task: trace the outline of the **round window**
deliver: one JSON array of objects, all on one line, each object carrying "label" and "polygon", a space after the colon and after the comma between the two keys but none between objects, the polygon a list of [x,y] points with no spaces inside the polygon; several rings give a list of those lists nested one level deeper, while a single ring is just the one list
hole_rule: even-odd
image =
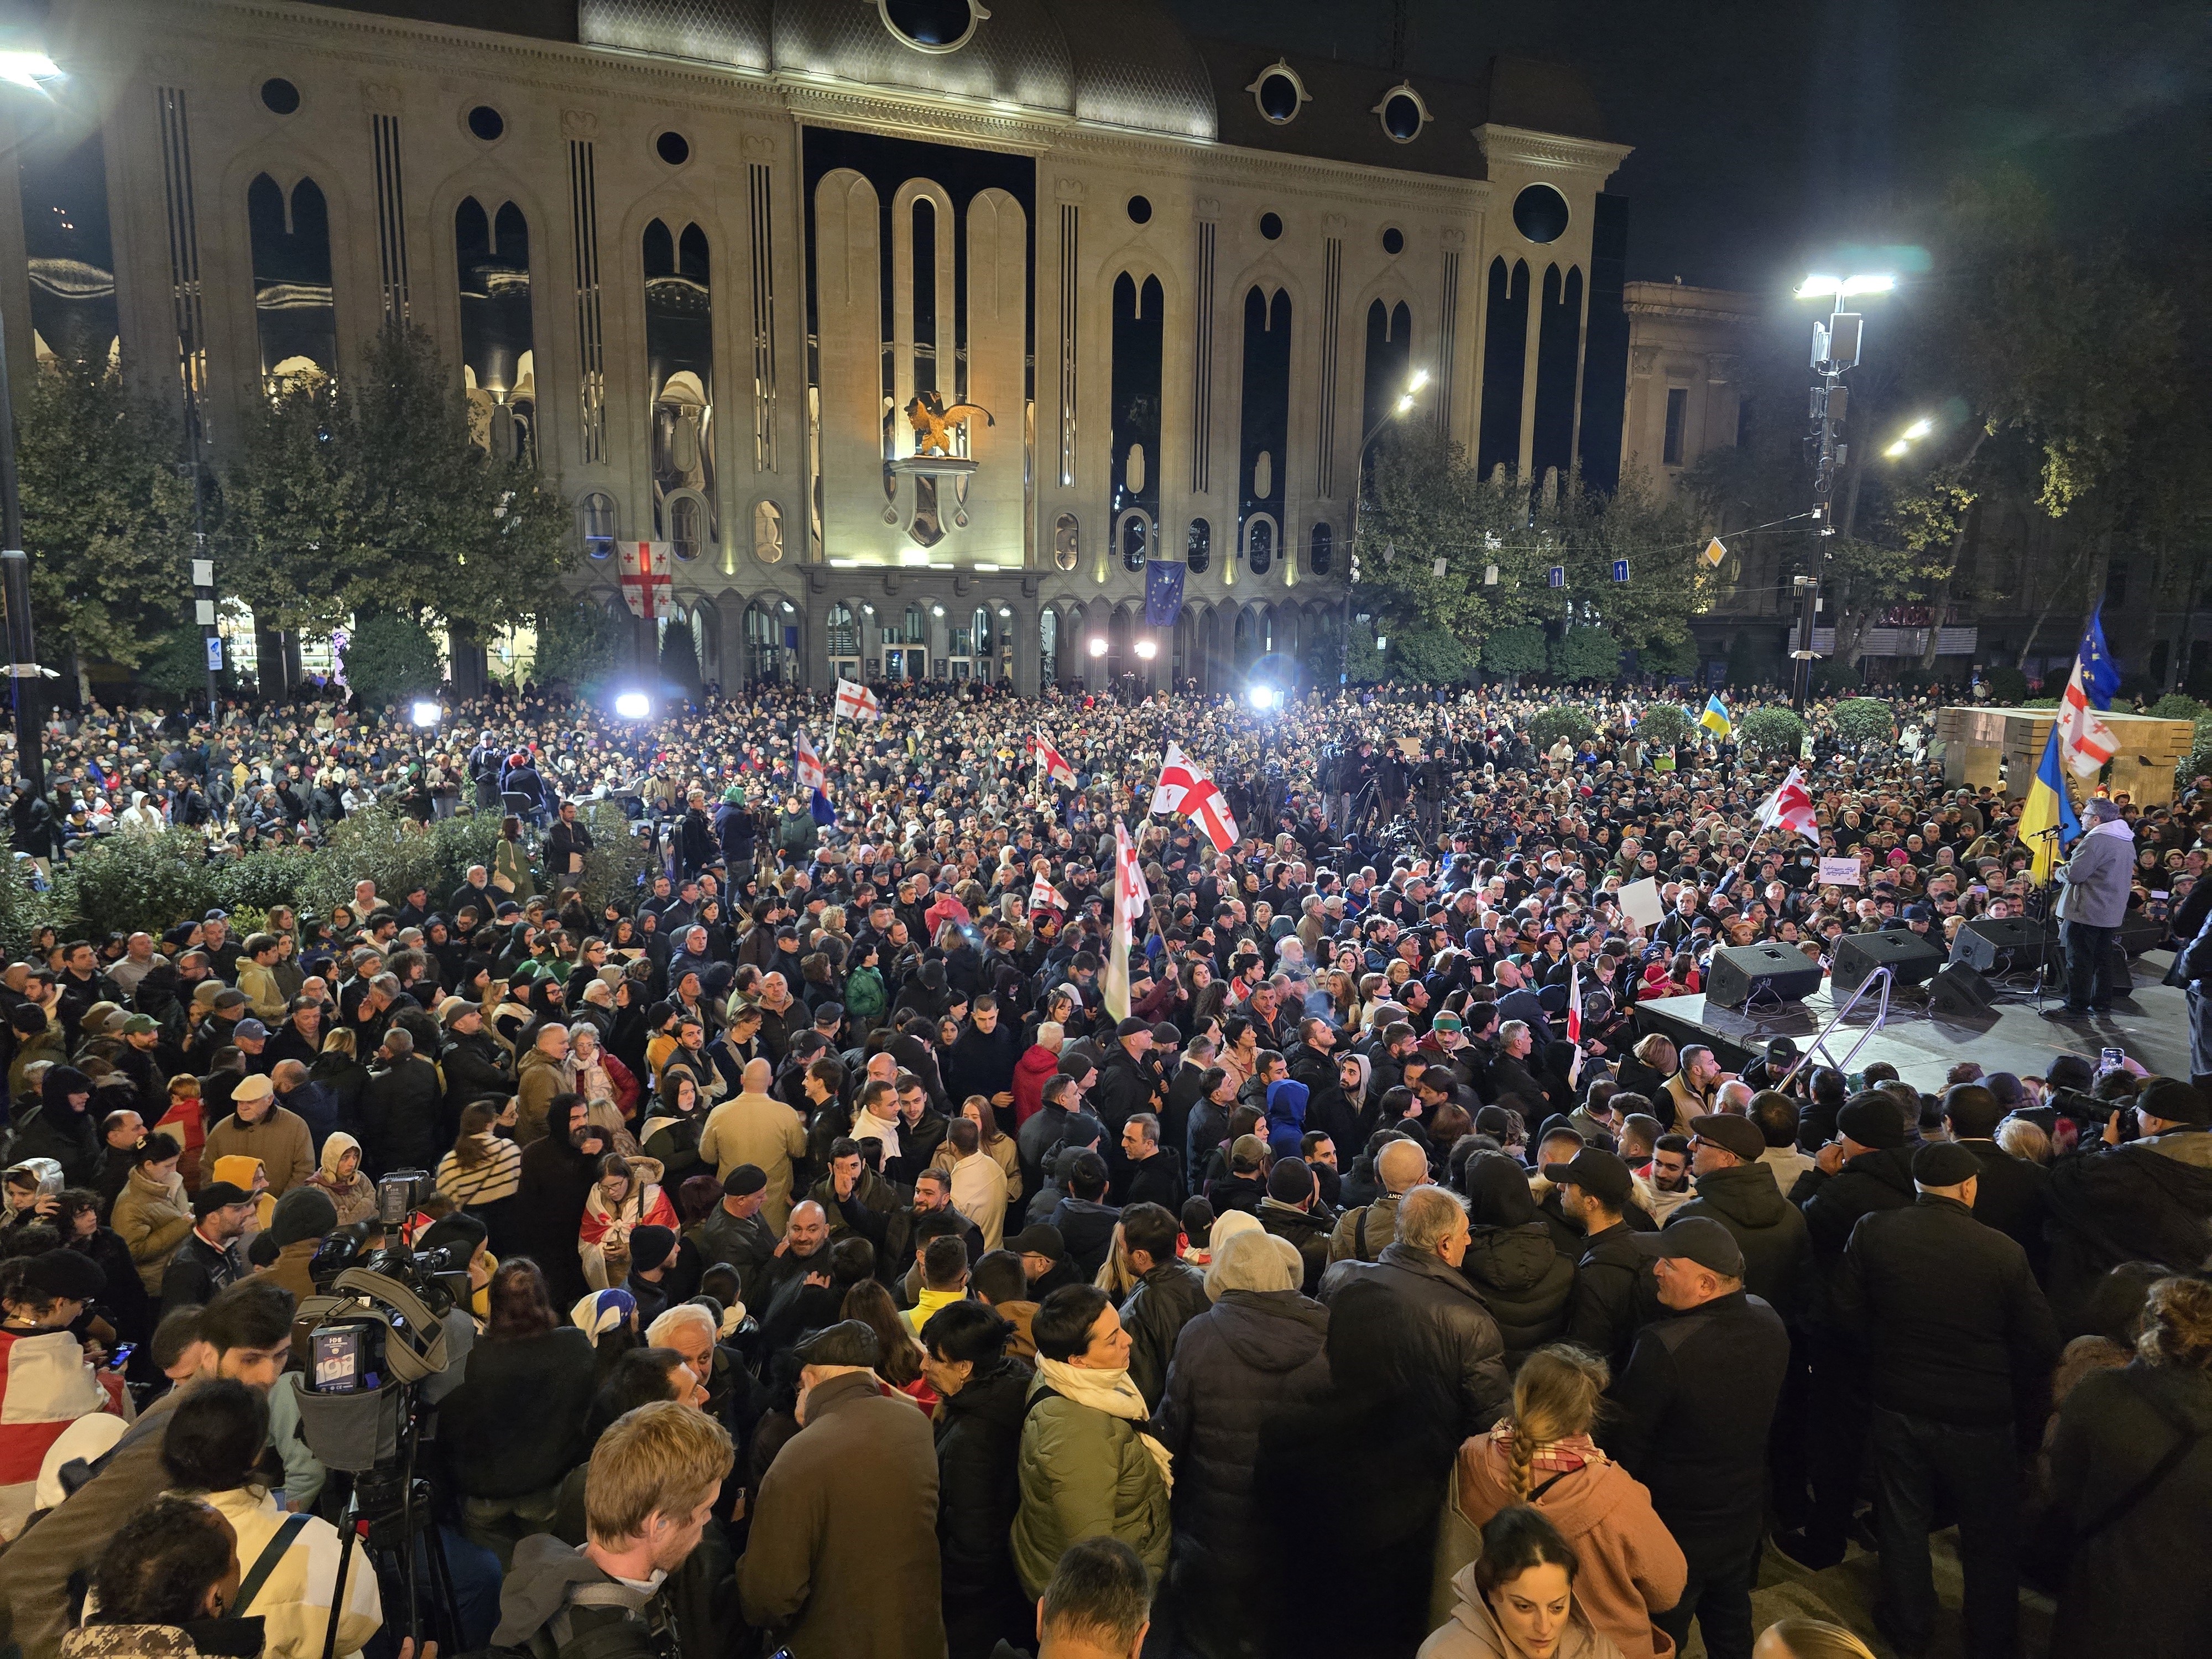
[{"label": "round window", "polygon": [[1142,195],[1134,195],[1128,199],[1127,205],[1127,215],[1132,222],[1140,225],[1147,224],[1152,216],[1152,206],[1148,198]]},{"label": "round window", "polygon": [[264,82],[259,89],[259,100],[266,109],[279,115],[289,115],[297,111],[302,101],[298,89],[293,82],[282,77],[272,77]]},{"label": "round window", "polygon": [[1402,252],[1405,246],[1405,237],[1399,227],[1386,227],[1381,234],[1381,244],[1386,254],[1394,258]]},{"label": "round window", "polygon": [[1297,115],[1300,100],[1300,89],[1295,79],[1286,73],[1273,72],[1262,77],[1256,94],[1261,112],[1269,121],[1285,125]]},{"label": "round window", "polygon": [[664,162],[672,167],[681,167],[690,159],[690,144],[682,134],[673,131],[666,131],[659,135],[654,143],[655,152]]},{"label": "round window", "polygon": [[977,23],[976,9],[969,0],[879,0],[880,10],[887,26],[906,43],[921,50],[939,52],[952,50],[965,43]]},{"label": "round window", "polygon": [[1525,239],[1539,245],[1554,242],[1565,233],[1570,220],[1569,204],[1559,191],[1548,184],[1532,184],[1523,188],[1515,198],[1512,211],[1514,224]]},{"label": "round window", "polygon": [[1258,228],[1263,238],[1272,240],[1279,239],[1283,233],[1283,224],[1279,216],[1272,211],[1262,213],[1258,223]]},{"label": "round window", "polygon": [[1395,92],[1385,100],[1380,113],[1383,128],[1389,137],[1399,143],[1407,143],[1418,137],[1425,118],[1420,103],[1409,91]]},{"label": "round window", "polygon": [[469,130],[478,139],[487,143],[494,142],[502,136],[504,129],[504,118],[496,109],[488,105],[478,105],[469,111],[466,120]]}]

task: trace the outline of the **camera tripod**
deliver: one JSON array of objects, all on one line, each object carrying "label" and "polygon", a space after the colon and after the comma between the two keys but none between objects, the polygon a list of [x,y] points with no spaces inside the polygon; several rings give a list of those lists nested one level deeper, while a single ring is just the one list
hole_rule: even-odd
[{"label": "camera tripod", "polygon": [[418,1555],[428,1573],[436,1620],[435,1635],[446,1651],[458,1653],[463,1646],[463,1631],[450,1568],[435,1521],[434,1497],[429,1481],[413,1474],[419,1432],[412,1408],[403,1413],[399,1452],[393,1468],[377,1468],[351,1474],[333,1469],[332,1477],[345,1483],[345,1502],[337,1523],[343,1537],[322,1659],[334,1659],[350,1559],[356,1543],[381,1588],[403,1591],[407,1610],[407,1633],[418,1654],[422,1651],[423,1617],[417,1569]]}]

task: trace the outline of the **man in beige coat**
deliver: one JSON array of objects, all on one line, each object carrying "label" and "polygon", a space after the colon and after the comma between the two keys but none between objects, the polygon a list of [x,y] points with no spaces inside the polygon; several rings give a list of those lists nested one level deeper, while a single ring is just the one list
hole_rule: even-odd
[{"label": "man in beige coat", "polygon": [[273,1081],[266,1075],[249,1074],[237,1085],[232,1094],[233,1113],[208,1131],[202,1155],[204,1168],[212,1170],[217,1158],[238,1154],[259,1159],[269,1179],[269,1192],[278,1196],[307,1180],[317,1169],[312,1135],[304,1118],[276,1103]]},{"label": "man in beige coat", "polygon": [[793,1161],[805,1156],[807,1143],[805,1124],[799,1114],[769,1093],[774,1069],[766,1059],[755,1059],[746,1063],[741,1077],[742,1092],[713,1109],[701,1133],[698,1148],[701,1158],[714,1165],[718,1177],[724,1179],[740,1164],[753,1164],[765,1173],[768,1183],[760,1212],[769,1226],[780,1233],[787,1224],[793,1186]]}]

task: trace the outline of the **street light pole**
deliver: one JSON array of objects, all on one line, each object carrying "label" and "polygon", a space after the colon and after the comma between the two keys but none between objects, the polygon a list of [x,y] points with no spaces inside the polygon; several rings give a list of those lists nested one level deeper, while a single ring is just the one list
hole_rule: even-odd
[{"label": "street light pole", "polygon": [[27,554],[25,548],[4,319],[0,317],[0,597],[5,597],[8,661],[19,775],[34,796],[45,793],[41,717],[39,708],[39,679]]},{"label": "street light pole", "polygon": [[1364,507],[1364,474],[1366,462],[1371,444],[1389,423],[1410,411],[1430,379],[1427,369],[1414,370],[1403,392],[1364,434],[1358,452],[1352,520],[1340,626],[1340,690],[1348,685],[1349,643],[1354,589],[1358,575],[1358,548],[1360,516]]},{"label": "street light pole", "polygon": [[1846,301],[1860,294],[1887,293],[1895,284],[1893,276],[1880,274],[1843,277],[1809,276],[1796,291],[1799,297],[1831,297],[1832,301],[1830,319],[1814,324],[1811,365],[1814,377],[1810,410],[1816,441],[1814,517],[1819,535],[1811,573],[1792,579],[1800,605],[1796,646],[1793,653],[1793,708],[1802,716],[1808,705],[1821,578],[1832,553],[1834,491],[1838,476],[1848,459],[1848,445],[1838,441],[1847,414],[1849,392],[1840,377],[1859,362],[1863,331],[1862,313],[1844,309]]}]

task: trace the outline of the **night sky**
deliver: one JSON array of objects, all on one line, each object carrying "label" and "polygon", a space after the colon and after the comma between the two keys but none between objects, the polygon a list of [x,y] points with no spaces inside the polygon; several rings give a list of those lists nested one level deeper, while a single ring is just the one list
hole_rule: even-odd
[{"label": "night sky", "polygon": [[[1409,0],[1405,61],[1424,71],[1472,81],[1498,52],[1576,64],[1591,78],[1614,140],[1637,148],[1609,186],[1632,198],[1630,277],[1779,292],[1837,246],[1887,243],[1896,202],[1938,190],[1952,178],[2010,163],[2028,171],[2051,195],[2061,225],[2087,241],[2118,234],[2156,263],[2203,258],[2212,212],[2212,9],[2196,0],[1698,0],[1669,5],[1646,0],[1559,0],[1522,7]],[[1304,53],[1389,66],[1393,0],[1165,0],[1186,27],[1297,57]]]}]

